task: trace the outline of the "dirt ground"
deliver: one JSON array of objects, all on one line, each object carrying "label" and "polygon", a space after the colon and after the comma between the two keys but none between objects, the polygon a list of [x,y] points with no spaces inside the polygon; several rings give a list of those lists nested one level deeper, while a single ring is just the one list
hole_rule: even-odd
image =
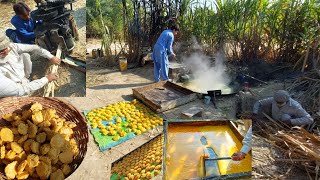
[{"label": "dirt ground", "polygon": [[[58,87],[55,92],[55,97],[81,97],[85,96],[85,86],[86,88],[85,80],[86,76],[85,73],[79,71],[64,64],[62,64],[58,70],[59,78],[57,81]],[[79,41],[76,42],[75,48],[70,56],[80,60],[85,61],[86,49],[86,37],[85,35],[86,31],[85,4],[86,4],[85,0],[80,0],[73,4],[73,14],[78,27],[79,35]],[[11,18],[14,14],[14,12],[12,9],[13,3],[4,2],[0,2],[0,6],[3,13],[0,14],[0,26],[1,30],[5,30],[9,28],[13,28],[10,22]],[[42,58],[38,56],[32,56],[33,68],[32,79],[36,79],[40,78],[44,76],[46,72],[46,68],[48,68],[50,64],[47,60]],[[32,9],[36,9],[36,5],[35,1],[31,0],[27,0],[23,1]],[[42,90],[35,92],[33,96],[43,96],[43,88]]]}]

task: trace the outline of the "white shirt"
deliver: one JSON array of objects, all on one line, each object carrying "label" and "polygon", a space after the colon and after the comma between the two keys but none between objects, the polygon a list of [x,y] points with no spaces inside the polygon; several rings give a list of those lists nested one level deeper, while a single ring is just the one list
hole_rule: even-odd
[{"label": "white shirt", "polygon": [[252,127],[251,125],[247,133],[242,142],[243,145],[240,151],[246,154],[249,154],[247,153],[251,150],[252,144],[251,144],[252,142]]},{"label": "white shirt", "polygon": [[46,84],[48,83],[48,79],[45,77],[43,77],[43,78],[22,84],[17,83],[3,75],[4,74],[0,72],[0,97],[17,96],[22,96],[30,94],[32,92],[41,88]]},{"label": "white shirt", "polygon": [[33,53],[45,58],[50,59],[54,56],[48,51],[36,45],[20,44],[15,43],[11,43],[10,46],[11,49],[8,55],[4,58],[0,58],[0,62],[5,62],[0,64],[0,74],[1,72],[0,81],[0,97],[12,96],[13,95],[20,96],[28,94],[43,87],[44,85],[48,83],[48,79],[46,77],[30,82],[25,76],[24,66],[23,59],[20,54],[27,53]]}]

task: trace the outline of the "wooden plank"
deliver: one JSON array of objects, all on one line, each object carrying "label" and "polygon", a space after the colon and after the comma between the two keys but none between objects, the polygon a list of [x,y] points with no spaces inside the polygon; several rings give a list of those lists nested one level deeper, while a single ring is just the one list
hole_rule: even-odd
[{"label": "wooden plank", "polygon": [[137,88],[134,88],[136,91],[140,93],[141,92],[142,92],[153,89],[157,87],[163,87],[163,85],[167,82],[163,81],[161,81],[156,83],[155,83],[145,86]]},{"label": "wooden plank", "polygon": [[228,125],[232,131],[238,139],[238,141],[239,139],[241,143],[243,139],[243,137],[235,126],[231,121],[228,121]]},{"label": "wooden plank", "polygon": [[161,104],[161,112],[171,109],[175,108],[175,107],[183,105],[195,100],[196,98],[197,100],[197,95],[195,94],[190,94],[192,95],[188,95],[175,100],[168,101]]},{"label": "wooden plank", "polygon": [[140,100],[146,104],[149,108],[158,113],[168,110],[187,103],[197,99],[197,94],[192,91],[175,84],[168,81],[162,81],[157,83],[156,83],[142,87],[133,89],[133,93],[134,97]]},{"label": "wooden plank", "polygon": [[142,94],[137,91],[138,90],[133,89],[133,96],[138,99],[140,100],[151,109],[156,112],[160,112],[160,108],[162,108],[156,104],[155,104],[151,101],[143,96]]},{"label": "wooden plank", "polygon": [[193,107],[188,109],[187,110],[182,112],[181,114],[181,118],[184,119],[190,119],[197,116],[198,117],[202,117],[203,109],[204,108],[197,107]]}]

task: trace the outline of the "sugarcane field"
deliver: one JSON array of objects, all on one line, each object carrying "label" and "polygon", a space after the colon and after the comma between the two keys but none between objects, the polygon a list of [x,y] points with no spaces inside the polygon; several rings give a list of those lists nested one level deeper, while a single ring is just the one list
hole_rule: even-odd
[{"label": "sugarcane field", "polygon": [[169,180],[272,179],[291,180],[320,180],[320,1],[282,0],[88,0],[26,0],[22,1],[0,0],[0,63],[0,179],[101,180]]}]

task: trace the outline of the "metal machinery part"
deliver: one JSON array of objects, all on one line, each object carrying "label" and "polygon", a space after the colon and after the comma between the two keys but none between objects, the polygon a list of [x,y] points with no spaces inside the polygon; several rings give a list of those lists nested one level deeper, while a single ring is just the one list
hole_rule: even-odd
[{"label": "metal machinery part", "polygon": [[[75,45],[75,40],[78,40],[78,33],[75,21],[71,14],[72,10],[72,4],[76,0],[48,0],[42,1],[36,0],[37,4],[37,9],[31,15],[33,19],[39,22],[35,29],[36,39],[36,43],[43,48],[44,48],[51,52],[55,52],[58,48],[58,44],[61,44],[64,52],[68,53],[72,51]],[[66,8],[65,4],[70,4],[70,9]]]}]

